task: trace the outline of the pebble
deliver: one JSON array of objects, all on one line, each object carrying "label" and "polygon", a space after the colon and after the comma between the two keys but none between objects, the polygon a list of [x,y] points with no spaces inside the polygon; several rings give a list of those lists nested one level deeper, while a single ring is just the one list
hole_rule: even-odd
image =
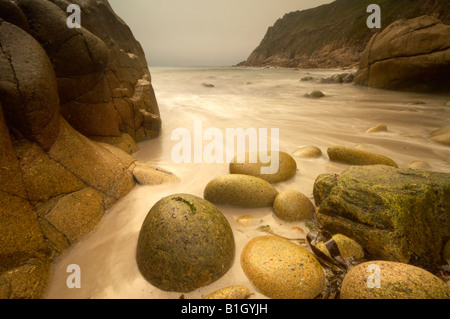
[{"label": "pebble", "polygon": [[384,124],[378,124],[375,126],[370,128],[365,132],[368,133],[372,133],[383,132],[387,132],[388,130],[387,126]]},{"label": "pebble", "polygon": [[297,244],[282,238],[270,236],[261,236],[253,239],[247,243],[241,254],[241,265],[244,272],[254,287],[265,296],[274,299],[311,299],[316,297],[324,290],[325,284],[325,279],[324,270],[314,255],[306,249]]},{"label": "pebble", "polygon": [[325,97],[325,94],[322,92],[318,90],[313,90],[315,91],[311,91],[305,94],[305,97],[310,98],[320,98]]},{"label": "pebble", "polygon": [[418,160],[419,161],[413,161],[408,164],[409,168],[416,169],[427,170],[431,169],[431,165],[428,163],[427,162]]},{"label": "pebble", "polygon": [[233,286],[225,288],[219,290],[204,297],[201,299],[219,299],[226,300],[224,299],[230,300],[245,299],[249,298],[251,294],[250,289],[245,286]]},{"label": "pebble", "polygon": [[298,158],[318,158],[322,156],[322,152],[320,148],[313,146],[307,146],[298,149],[292,153],[292,156]]}]

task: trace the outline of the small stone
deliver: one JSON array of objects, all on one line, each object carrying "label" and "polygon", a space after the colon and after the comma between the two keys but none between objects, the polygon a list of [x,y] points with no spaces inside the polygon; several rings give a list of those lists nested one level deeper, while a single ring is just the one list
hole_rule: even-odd
[{"label": "small stone", "polygon": [[450,125],[448,125],[431,133],[429,137],[432,141],[442,144],[446,145],[450,145]]},{"label": "small stone", "polygon": [[215,86],[213,84],[209,83],[202,83],[202,86],[205,87],[210,88],[214,88]]},{"label": "small stone", "polygon": [[444,105],[450,107],[450,101],[449,101]]},{"label": "small stone", "polygon": [[307,77],[303,77],[300,81],[306,82],[307,81],[313,81],[315,78],[311,76],[305,76]]},{"label": "small stone", "polygon": [[179,178],[172,173],[154,165],[147,163],[136,161],[134,165],[136,165],[132,169],[132,173],[134,178],[138,184],[143,185],[159,185],[165,183],[174,182],[178,182]]},{"label": "small stone", "polygon": [[315,91],[311,91],[305,94],[305,97],[310,98],[320,98],[325,97],[325,94],[322,92],[318,90],[313,90]]},{"label": "small stone", "polygon": [[235,246],[233,234],[230,225],[219,209],[209,202],[201,198],[187,194],[175,194],[162,199],[155,204],[146,217],[141,228],[138,240],[136,258],[138,267],[144,278],[157,288],[165,291],[190,292],[196,289],[210,284],[222,277],[232,267],[235,251]]},{"label": "small stone", "polygon": [[237,218],[236,220],[236,224],[240,226],[245,227],[255,226],[261,224],[262,220],[258,219],[256,219],[252,216],[246,215],[247,216],[242,216]]},{"label": "small stone", "polygon": [[422,161],[413,161],[409,163],[409,167],[415,169],[427,170],[431,169],[431,167],[429,163]]},{"label": "small stone", "polygon": [[387,126],[384,124],[379,124],[375,126],[370,128],[365,132],[368,133],[372,133],[383,132],[387,132],[388,130]]},{"label": "small stone", "polygon": [[240,258],[242,269],[254,287],[267,297],[274,299],[311,299],[317,297],[323,290],[325,286],[325,278],[323,268],[313,254],[299,245],[287,240],[278,237],[268,236],[263,236],[252,239],[244,248]]},{"label": "small stone", "polygon": [[391,159],[382,155],[377,154],[359,150],[341,146],[333,146],[328,148],[328,155],[331,161],[341,162],[352,165],[385,165],[395,167],[399,166]]},{"label": "small stone", "polygon": [[248,299],[251,294],[250,289],[245,286],[232,286],[230,287],[224,288],[217,291],[204,297],[204,298],[201,299],[220,299],[224,300],[227,299],[227,300]]},{"label": "small stone", "polygon": [[270,207],[272,206],[276,196],[278,195],[278,191],[268,182],[260,178],[252,176],[239,174],[231,174],[227,175],[221,176],[209,182],[204,191],[204,198],[216,204],[235,205],[235,206],[251,208]]},{"label": "small stone", "polygon": [[[356,266],[347,273],[342,283],[341,290],[341,299],[450,299],[450,290],[444,281],[424,269],[407,264],[395,262],[383,261],[370,261]],[[380,276],[378,283],[376,279],[376,273]]]},{"label": "small stone", "polygon": [[312,146],[308,146],[300,148],[293,152],[292,156],[294,157],[301,158],[318,158],[322,156],[322,152],[318,147]]},{"label": "small stone", "polygon": [[[342,258],[346,259],[349,258],[361,259],[364,258],[364,250],[357,242],[350,238],[341,234],[336,234],[332,236],[332,238],[339,249]],[[321,251],[326,255],[331,258],[333,258],[324,242],[319,242],[315,247]]]},{"label": "small stone", "polygon": [[281,192],[277,196],[273,204],[273,211],[276,216],[281,219],[285,221],[297,221],[310,219],[314,216],[315,208],[314,204],[312,202],[308,197],[301,193],[293,190],[289,190]]}]

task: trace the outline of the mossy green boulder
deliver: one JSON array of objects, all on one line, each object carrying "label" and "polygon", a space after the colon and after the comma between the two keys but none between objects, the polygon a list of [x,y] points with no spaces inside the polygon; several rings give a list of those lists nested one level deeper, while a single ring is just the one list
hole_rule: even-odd
[{"label": "mossy green boulder", "polygon": [[340,233],[357,241],[361,246],[367,250],[371,258],[408,263],[413,263],[417,265],[439,262],[445,241],[450,237],[450,174],[412,169],[399,169],[382,165],[373,166],[353,166],[346,170],[341,175],[329,174],[320,175],[316,180],[314,187],[314,195],[316,206],[320,208],[316,213],[316,220],[332,233]]},{"label": "mossy green boulder", "polygon": [[139,236],[136,256],[138,268],[145,279],[158,288],[165,291],[190,292],[196,289],[210,284],[222,277],[231,267],[234,259],[235,251],[235,243],[231,228],[227,220],[217,207],[202,198],[187,194],[175,194],[162,199],[154,205],[144,220]]},{"label": "mossy green boulder", "polygon": [[339,146],[332,146],[328,148],[327,152],[330,160],[347,164],[354,165],[385,165],[395,167],[399,166],[391,159],[383,155],[373,153],[351,148],[347,147]]},{"label": "mossy green boulder", "polygon": [[207,184],[204,191],[204,198],[209,201],[215,204],[222,204],[250,208],[254,208],[271,207],[278,193],[278,191],[268,182],[260,178],[252,176],[239,174],[231,174],[218,177]]},{"label": "mossy green boulder", "polygon": [[[262,154],[260,153],[246,153],[242,155],[236,156],[230,164],[229,169],[231,174],[243,174],[261,178],[272,184],[279,183],[290,179],[297,173],[297,164],[294,158],[290,155],[284,152],[273,152],[269,151],[267,155],[271,157],[271,162],[265,163],[261,160]],[[273,174],[266,174],[262,173],[261,168],[266,168],[273,167],[275,159],[278,159],[278,168]]]},{"label": "mossy green boulder", "polygon": [[444,281],[424,269],[407,264],[395,262],[383,261],[370,261],[356,266],[347,273],[342,283],[341,290],[341,299],[450,299],[450,289]]}]

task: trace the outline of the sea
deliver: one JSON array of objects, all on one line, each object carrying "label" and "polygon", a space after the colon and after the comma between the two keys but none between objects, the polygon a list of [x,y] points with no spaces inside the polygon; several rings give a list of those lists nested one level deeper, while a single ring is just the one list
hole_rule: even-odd
[{"label": "sea", "polygon": [[[325,78],[337,73],[352,72],[356,70],[298,70],[278,68],[199,67],[150,67],[152,81],[159,107],[163,124],[160,137],[139,144],[139,151],[133,155],[140,161],[157,165],[176,174],[181,182],[154,186],[138,186],[106,212],[104,218],[95,230],[73,246],[54,262],[49,286],[45,298],[54,299],[198,299],[219,289],[234,285],[245,285],[253,292],[251,298],[262,299],[267,298],[253,288],[240,266],[240,254],[247,242],[255,237],[265,235],[259,227],[268,225],[274,233],[290,238],[305,238],[308,230],[304,222],[285,222],[274,216],[271,208],[249,209],[226,206],[218,206],[231,225],[236,243],[236,252],[233,266],[224,276],[212,284],[189,293],[165,292],[153,286],[142,277],[136,264],[135,255],[139,232],[146,215],[155,203],[165,196],[181,193],[187,193],[202,197],[204,188],[213,178],[230,173],[226,160],[212,162],[206,158],[183,162],[174,159],[173,150],[180,141],[173,138],[176,131],[191,132],[193,150],[195,123],[201,123],[203,132],[210,128],[226,136],[227,129],[267,129],[270,135],[271,129],[277,129],[279,136],[271,136],[271,142],[277,142],[280,151],[292,154],[298,149],[307,146],[316,146],[322,150],[322,157],[312,159],[296,158],[298,170],[294,178],[286,182],[274,185],[280,191],[291,189],[300,191],[313,200],[313,187],[317,176],[326,173],[340,174],[348,165],[329,161],[326,148],[333,145],[345,146],[389,156],[402,168],[408,168],[415,161],[426,162],[430,171],[450,172],[450,147],[433,142],[428,137],[431,132],[450,124],[450,107],[445,105],[450,99],[450,94],[428,94],[388,91],[346,84],[326,84],[315,81],[299,81],[306,76]],[[79,265],[80,288],[69,288],[68,281],[72,280],[70,265]],[[387,132],[365,133],[368,129],[380,123],[386,124]],[[305,94],[313,90],[321,90],[326,96],[318,99],[306,98]],[[209,141],[203,140],[203,148]]]}]

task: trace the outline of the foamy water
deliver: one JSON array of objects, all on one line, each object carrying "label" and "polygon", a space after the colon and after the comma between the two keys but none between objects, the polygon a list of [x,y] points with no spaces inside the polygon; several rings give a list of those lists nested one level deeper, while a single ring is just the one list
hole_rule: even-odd
[{"label": "foamy water", "polygon": [[[150,70],[163,121],[163,127],[160,138],[138,144],[141,150],[134,154],[138,160],[156,164],[173,172],[182,179],[180,183],[157,186],[138,186],[106,213],[98,228],[60,257],[54,265],[47,298],[152,298],[177,299],[183,294],[176,292],[163,292],[146,281],[139,272],[134,258],[141,225],[151,207],[163,197],[178,193],[187,193],[202,197],[205,186],[214,178],[228,173],[228,164],[175,164],[171,157],[171,149],[177,142],[171,140],[171,133],[178,128],[186,128],[193,132],[195,120],[202,120],[203,129],[218,128],[225,134],[226,128],[278,128],[280,133],[280,150],[290,153],[303,146],[318,146],[324,154],[320,159],[296,159],[299,170],[294,178],[287,182],[276,185],[277,190],[295,189],[312,198],[314,181],[321,173],[339,173],[349,166],[330,162],[326,155],[327,148],[333,144],[354,147],[392,157],[402,169],[417,160],[426,161],[434,171],[450,172],[450,147],[435,143],[426,139],[430,132],[450,123],[450,107],[443,106],[450,100],[450,95],[433,95],[384,91],[358,87],[348,84],[322,84],[298,81],[305,76],[328,76],[341,71],[219,68],[214,69],[178,68],[154,68]],[[285,223],[273,216],[271,208],[249,209],[219,206],[232,227],[236,244],[236,253],[234,265],[225,276],[209,286],[184,294],[185,298],[200,298],[216,290],[232,285],[247,285],[255,294],[251,298],[265,298],[251,286],[241,268],[239,260],[242,249],[251,238],[265,234],[257,230],[258,226],[269,225],[275,233],[293,238],[306,237],[292,228],[299,227],[307,231],[303,222]],[[81,270],[81,289],[68,289],[67,284],[67,265],[78,264]],[[255,218],[257,224],[247,227],[238,226],[236,218],[249,214]],[[388,126],[388,132],[369,134],[364,131],[380,122]],[[321,99],[308,99],[302,95],[314,89],[319,89],[327,95]],[[202,83],[214,84],[214,88],[204,87]]]}]

